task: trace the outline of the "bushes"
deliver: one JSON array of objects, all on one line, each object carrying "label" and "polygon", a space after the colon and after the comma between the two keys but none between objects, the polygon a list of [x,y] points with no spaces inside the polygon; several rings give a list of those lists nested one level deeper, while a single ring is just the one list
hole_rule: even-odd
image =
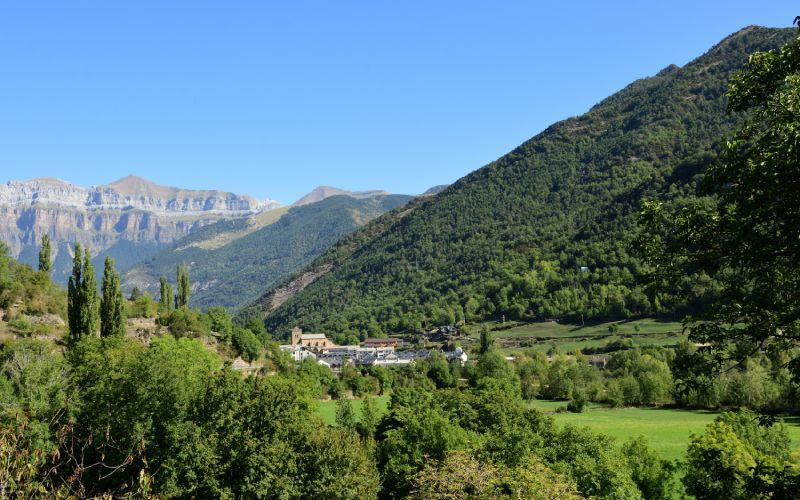
[{"label": "bushes", "polygon": [[251,362],[257,359],[262,351],[263,347],[260,341],[250,330],[239,327],[234,328],[232,341],[234,347],[246,361]]},{"label": "bushes", "polygon": [[789,439],[782,425],[772,425],[761,421],[756,414],[748,411],[734,413],[724,413],[706,427],[706,432],[700,436],[692,436],[687,453],[686,473],[683,481],[686,491],[699,499],[724,498],[741,499],[758,498],[789,498],[780,496],[780,492],[795,491],[800,484],[800,462],[789,454]]}]

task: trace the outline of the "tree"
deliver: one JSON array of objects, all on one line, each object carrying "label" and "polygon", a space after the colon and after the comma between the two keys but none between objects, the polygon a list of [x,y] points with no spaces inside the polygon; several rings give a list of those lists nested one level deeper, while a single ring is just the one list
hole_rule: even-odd
[{"label": "tree", "polygon": [[723,498],[738,499],[747,497],[745,486],[757,461],[753,458],[754,450],[738,438],[732,428],[723,422],[716,421],[707,426],[705,434],[698,436],[693,436],[687,451],[687,459],[686,474],[682,480],[687,493],[699,499],[716,499]]},{"label": "tree", "polygon": [[336,403],[336,422],[337,426],[347,429],[355,429],[357,424],[355,415],[351,401],[345,398],[339,398]]},{"label": "tree", "polygon": [[487,353],[491,347],[492,343],[491,334],[487,326],[483,325],[481,328],[480,337],[480,353],[483,354]]},{"label": "tree", "polygon": [[51,248],[49,235],[43,234],[41,242],[41,249],[39,255],[39,259],[38,270],[44,272],[49,273],[51,266]]},{"label": "tree", "polygon": [[173,308],[173,294],[172,287],[169,283],[166,278],[162,276],[160,279],[160,302],[159,300],[160,307],[164,313],[169,313]]},{"label": "tree", "polygon": [[636,438],[630,438],[622,447],[621,451],[631,471],[632,478],[642,493],[644,498],[656,500],[672,498],[671,486],[675,467],[668,461],[661,459],[660,454],[651,448],[644,437],[640,436]]},{"label": "tree", "polygon": [[[712,196],[705,201],[693,203],[675,213],[667,213],[662,204],[654,202],[645,203],[640,218],[646,228],[637,245],[653,268],[651,280],[656,289],[669,290],[670,285],[688,277],[708,276],[720,285],[720,290],[709,311],[700,317],[687,318],[693,341],[713,343],[714,349],[699,354],[704,372],[716,371],[730,360],[740,362],[766,344],[776,350],[789,350],[800,334],[800,225],[800,107],[800,36],[777,50],[753,53],[742,72],[732,77],[727,94],[729,112],[747,114],[743,124],[727,144],[721,161],[709,167],[702,184],[703,194]],[[795,378],[800,380],[800,358],[796,357],[789,363]]]},{"label": "tree", "polygon": [[124,304],[123,297],[120,285],[120,275],[115,271],[113,259],[108,255],[105,260],[104,273],[102,284],[102,298],[100,306],[100,328],[102,337],[117,336],[125,336],[125,325]]},{"label": "tree", "polygon": [[248,329],[236,326],[234,329],[232,341],[235,348],[246,361],[251,362],[257,359],[262,349],[262,344],[254,334]]},{"label": "tree", "polygon": [[176,308],[188,307],[190,298],[190,284],[188,271],[188,267],[184,264],[177,267],[177,286],[178,288],[175,303]]},{"label": "tree", "polygon": [[218,333],[223,340],[229,339],[233,330],[233,325],[231,317],[226,308],[219,306],[209,307],[207,313],[211,323],[211,331]]},{"label": "tree", "polygon": [[68,282],[68,321],[71,343],[75,343],[80,339],[82,331],[81,326],[82,322],[81,320],[82,300],[81,289],[83,268],[82,259],[82,249],[80,245],[76,243],[73,259],[73,270]]},{"label": "tree", "polygon": [[371,437],[373,436],[379,419],[377,407],[374,397],[366,397],[362,400],[361,413],[361,418],[358,427],[362,435],[366,437]]},{"label": "tree", "polygon": [[99,321],[98,300],[98,289],[96,277],[89,250],[87,248],[84,253],[84,260],[82,274],[82,280],[80,289],[81,301],[81,323],[80,328],[83,335],[92,335],[97,331]]}]

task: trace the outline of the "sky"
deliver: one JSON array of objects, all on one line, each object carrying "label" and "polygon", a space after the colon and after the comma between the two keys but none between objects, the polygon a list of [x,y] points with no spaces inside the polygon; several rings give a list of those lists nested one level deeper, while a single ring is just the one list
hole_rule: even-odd
[{"label": "sky", "polygon": [[0,181],[52,176],[86,186],[108,183],[132,173],[165,185],[197,189],[218,189],[291,203],[319,184],[351,189],[384,189],[396,193],[417,194],[434,185],[448,183],[492,161],[559,120],[582,114],[597,102],[636,79],[652,75],[670,64],[684,65],[736,30],[751,24],[788,27],[800,10],[790,1],[713,1],[627,2],[379,1],[140,1],[133,2],[41,1],[0,3]]}]

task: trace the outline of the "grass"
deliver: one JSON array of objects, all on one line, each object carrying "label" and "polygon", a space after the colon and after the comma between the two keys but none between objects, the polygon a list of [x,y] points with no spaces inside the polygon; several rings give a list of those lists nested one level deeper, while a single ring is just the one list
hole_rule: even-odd
[{"label": "grass", "polygon": [[[513,337],[542,337],[555,338],[576,337],[609,336],[609,326],[616,324],[618,329],[617,334],[636,335],[674,333],[679,334],[682,330],[681,322],[669,321],[664,321],[652,318],[646,318],[637,320],[627,320],[585,325],[585,326],[552,322],[554,321],[523,324],[507,329],[496,330],[495,335],[502,338]],[[635,330],[638,325],[639,331]]]},{"label": "grass", "polygon": [[506,354],[510,354],[521,349],[531,349],[545,352],[556,346],[564,352],[570,352],[584,348],[596,348],[605,346],[609,342],[617,340],[630,339],[635,346],[658,345],[673,345],[685,337],[680,322],[662,320],[653,318],[581,325],[566,324],[554,322],[544,322],[521,324],[514,324],[508,329],[497,323],[487,324],[493,331],[495,345]]},{"label": "grass", "polygon": [[[325,422],[330,425],[335,425],[336,417],[336,400],[326,400],[324,401],[319,401],[319,404],[317,414],[322,417]],[[386,412],[389,401],[389,395],[383,395],[379,396],[373,396],[376,403],[378,416],[382,416]],[[361,418],[362,399],[357,399],[352,401],[354,411],[357,419]]]},{"label": "grass", "polygon": [[[597,405],[590,405],[588,409],[582,413],[553,413],[557,408],[567,406],[565,401],[545,401],[537,400],[530,402],[532,406],[546,413],[550,413],[558,424],[569,424],[588,427],[593,431],[615,437],[620,444],[631,437],[645,436],[653,447],[667,460],[681,459],[686,449],[691,434],[702,434],[706,426],[716,418],[719,412],[704,410],[670,409],[650,408],[625,408],[613,409]],[[795,450],[800,450],[800,421],[796,418],[788,418],[785,422]]]}]

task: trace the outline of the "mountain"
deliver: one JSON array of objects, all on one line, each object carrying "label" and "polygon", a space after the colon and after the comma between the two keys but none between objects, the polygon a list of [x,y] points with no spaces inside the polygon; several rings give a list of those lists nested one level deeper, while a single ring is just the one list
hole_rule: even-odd
[{"label": "mountain", "polygon": [[428,189],[423,193],[419,196],[432,196],[437,194],[445,190],[445,189],[450,186],[446,184],[442,185],[437,185],[432,187]]},{"label": "mountain", "polygon": [[[629,250],[640,200],[657,198],[680,205],[696,195],[696,184],[706,167],[718,157],[723,141],[742,117],[727,114],[725,95],[730,74],[741,68],[753,51],[775,49],[795,36],[795,31],[750,26],[730,36],[685,67],[670,65],[655,76],[638,80],[590,109],[585,115],[558,122],[499,159],[461,179],[435,197],[421,197],[400,210],[384,215],[346,238],[248,307],[246,313],[260,312],[270,330],[284,334],[294,325],[315,331],[354,332],[402,331],[463,320],[478,321],[485,318],[534,319],[550,318],[597,319],[666,312],[678,308],[665,297],[648,297],[637,281],[642,264]],[[699,300],[710,291],[710,285],[697,282],[694,291]]]},{"label": "mountain", "polygon": [[318,202],[269,210],[250,217],[222,221],[207,225],[174,243],[169,249],[158,252],[141,264],[125,273],[122,280],[124,288],[128,290],[135,286],[158,297],[160,275],[174,281],[177,266],[182,263],[188,263],[192,285],[191,305],[204,308],[219,305],[235,308],[253,301],[277,281],[295,272],[321,254],[342,237],[382,214],[407,203],[412,197],[401,195],[381,195],[358,199],[349,196],[335,195]]},{"label": "mountain", "polygon": [[13,256],[26,263],[35,264],[42,235],[49,234],[54,244],[54,263],[53,276],[56,281],[65,282],[71,268],[71,248],[76,241],[89,247],[98,260],[109,254],[117,260],[118,267],[125,268],[205,225],[225,219],[239,218],[277,207],[280,203],[219,191],[200,191],[160,186],[139,177],[129,176],[107,185],[86,188],[56,179],[44,178],[21,181],[10,181],[0,187],[0,239],[7,243]]},{"label": "mountain", "polygon": [[319,186],[295,202],[292,206],[300,206],[321,201],[332,196],[343,195],[358,199],[389,195],[390,193],[380,190],[356,191],[348,191],[333,187],[327,186]]}]

